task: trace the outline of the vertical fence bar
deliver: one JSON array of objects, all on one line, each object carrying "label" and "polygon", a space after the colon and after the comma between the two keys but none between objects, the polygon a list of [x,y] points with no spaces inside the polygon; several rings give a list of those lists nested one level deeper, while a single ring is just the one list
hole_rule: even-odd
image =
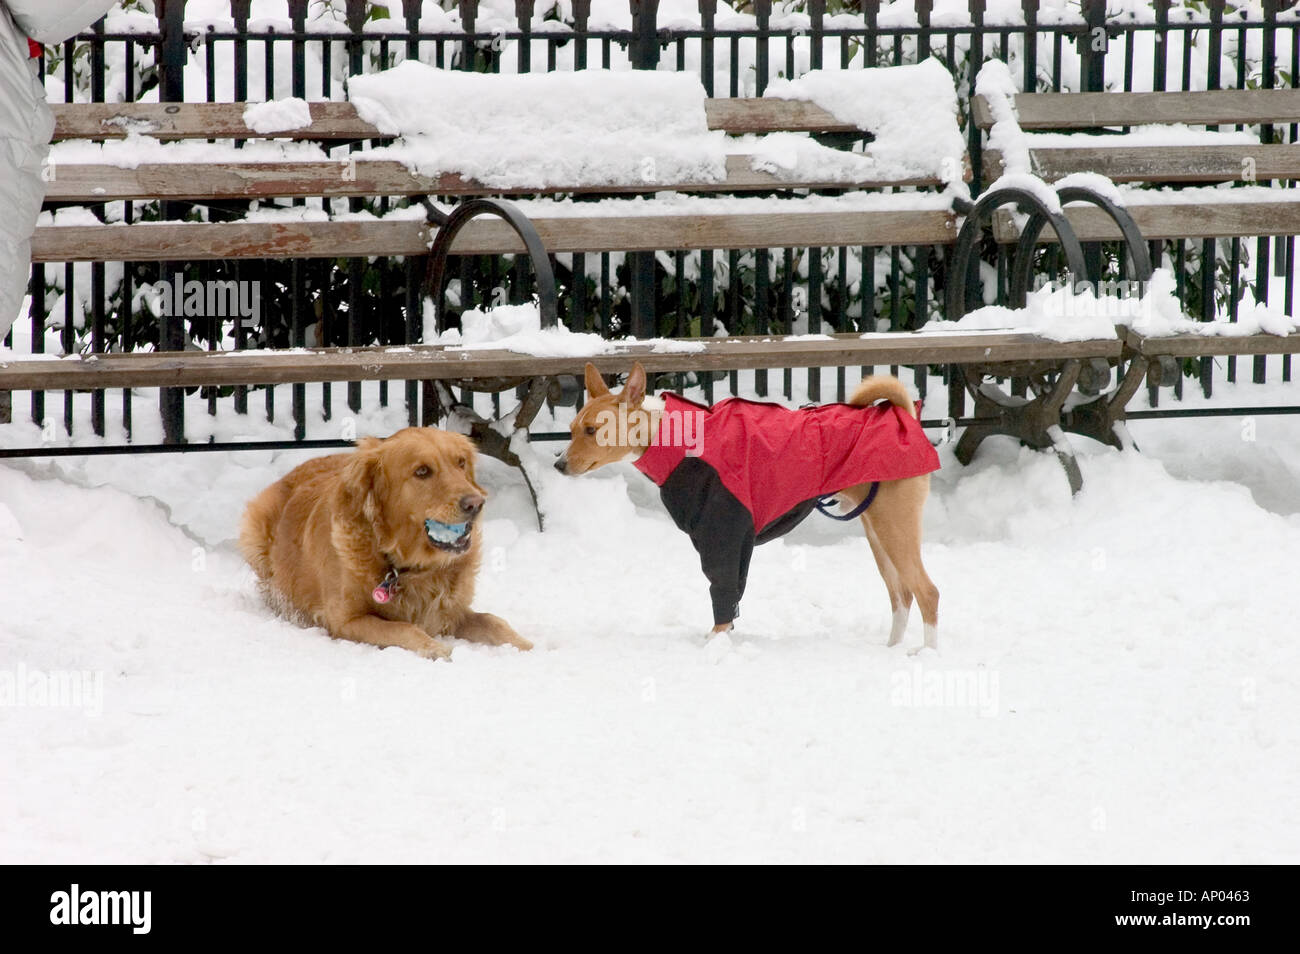
[{"label": "vertical fence bar", "polygon": [[1106,0],[1082,0],[1082,10],[1085,22],[1085,30],[1080,39],[1081,74],[1080,79],[1081,90],[1087,92],[1100,92],[1105,90],[1105,57],[1110,43],[1106,25]]},{"label": "vertical fence bar", "polygon": [[[631,253],[626,257],[631,310],[629,333],[637,337],[651,337],[655,334],[656,312],[656,260],[653,251]],[[633,69],[654,70],[658,64],[660,51],[657,30],[658,0],[630,0],[633,18],[633,36],[628,50]]]},{"label": "vertical fence bar", "polygon": [[[880,0],[859,0],[864,19],[863,58],[865,67],[873,67],[877,65],[878,55],[877,45],[878,31],[878,17],[880,6]],[[844,60],[841,64],[842,68],[848,66],[846,49],[841,51]]]},{"label": "vertical fence bar", "polygon": [[514,0],[515,13],[517,26],[521,35],[517,45],[517,69],[520,74],[531,72],[531,48],[532,36],[531,25],[535,0]]},{"label": "vertical fence bar", "polygon": [[574,67],[578,70],[587,69],[587,35],[589,31],[589,20],[592,0],[572,0],[572,8],[574,39]]},{"label": "vertical fence bar", "polygon": [[1168,30],[1169,11],[1172,0],[1153,0],[1155,24],[1154,37],[1155,54],[1153,58],[1153,67],[1152,88],[1156,91],[1164,91],[1167,87]]},{"label": "vertical fence bar", "polygon": [[[105,351],[106,286],[104,261],[91,262],[92,312],[91,350],[95,355]],[[105,75],[104,26],[102,18],[93,25],[95,37],[91,42],[91,102],[103,102],[105,97]],[[105,406],[106,394],[101,388],[91,392],[91,417],[93,434],[102,437],[105,433]],[[102,221],[105,213],[105,204],[94,204],[91,208],[96,218]]]},{"label": "vertical fence bar", "polygon": [[[820,333],[822,320],[822,299],[823,277],[822,260],[823,248],[813,247],[806,250],[808,257],[808,283],[806,308],[810,333]],[[807,11],[811,21],[809,37],[810,49],[809,61],[811,70],[822,69],[823,58],[825,0],[808,0]],[[817,367],[808,370],[808,392],[810,401],[821,401],[821,371]]]},{"label": "vertical fence bar", "polygon": [[[416,342],[421,334],[423,294],[421,288],[424,271],[424,259],[408,256],[405,261],[405,318],[404,339],[406,343]],[[406,381],[406,401],[408,422],[410,426],[416,426],[419,422],[419,386],[417,381]]]},{"label": "vertical fence bar", "polygon": [[700,40],[701,47],[700,58],[701,79],[707,96],[712,97],[714,93],[715,73],[715,61],[713,32],[717,6],[717,0],[698,0],[698,7],[700,12],[702,36]]},{"label": "vertical fence bar", "polygon": [[[32,266],[30,283],[31,297],[29,310],[32,346],[32,354],[43,354],[45,350],[46,313],[45,308],[46,270],[44,263],[36,263]],[[30,407],[30,415],[32,423],[44,429],[45,417],[45,391],[35,390],[31,392]]]},{"label": "vertical fence bar", "polygon": [[[233,80],[234,98],[236,102],[246,102],[248,98],[248,47],[247,32],[252,0],[230,0],[234,28],[236,35],[233,52]],[[234,388],[234,409],[237,414],[247,414],[248,388],[241,385]],[[243,320],[236,320],[234,332],[234,350],[243,350],[248,346],[247,329]],[[247,272],[242,262],[236,262],[235,269],[236,280],[247,280]],[[261,331],[265,334],[264,315],[254,316]]]},{"label": "vertical fence bar", "polygon": [[[388,268],[382,268],[379,308],[381,326],[379,341],[386,344],[397,340],[405,344],[412,344],[417,338],[411,334],[411,327],[421,320],[420,270],[417,266],[423,263],[423,258],[415,259],[408,256],[403,263],[404,298],[403,307],[399,312],[403,318],[400,335],[393,335],[390,324],[386,319],[389,307]],[[422,0],[403,0],[403,12],[408,33],[406,55],[409,60],[422,61],[421,43],[418,36],[423,5]],[[389,381],[381,380],[378,386],[379,405],[387,408],[389,400]],[[405,389],[408,407],[418,403],[419,388],[411,381]],[[435,45],[435,66],[444,68],[443,43],[440,39]],[[359,328],[354,336],[350,317],[348,334],[359,339]],[[358,411],[361,402],[359,392],[354,400]],[[350,409],[355,403],[350,390],[348,399]],[[388,199],[384,197],[383,201],[386,212]]]},{"label": "vertical fence bar", "polygon": [[916,57],[917,62],[921,62],[929,55],[931,39],[931,17],[933,6],[933,0],[914,0],[914,8],[918,22]]},{"label": "vertical fence bar", "polygon": [[[183,75],[188,49],[184,32],[184,0],[155,0],[160,32],[160,47],[157,58],[159,81],[159,98],[161,102],[184,102]],[[165,444],[184,443],[184,389],[163,388],[159,397]],[[159,318],[159,350],[181,351],[185,347],[184,316],[168,315]],[[160,276],[166,285],[173,281],[184,282],[183,263],[169,262],[160,264]],[[165,201],[161,203],[161,219],[168,220],[183,218],[183,212],[180,203]]]},{"label": "vertical fence bar", "polygon": [[1039,0],[1022,0],[1022,10],[1024,18],[1023,62],[1022,90],[1031,94],[1037,90],[1037,21],[1039,9]]},{"label": "vertical fence bar", "polygon": [[[860,300],[859,331],[864,332],[874,331],[876,326],[875,281],[875,248],[859,247],[860,263]],[[881,0],[859,0],[864,20],[864,65],[869,68],[878,66],[878,17]],[[859,372],[865,376],[872,370],[864,365]],[[843,295],[847,301],[848,288],[846,283],[843,287]],[[846,275],[842,260],[841,275]],[[843,66],[848,67],[847,61]]]},{"label": "vertical fence bar", "polygon": [[478,8],[478,0],[458,0],[458,7],[462,27],[467,39],[462,40],[459,62],[459,68],[463,70],[472,71],[475,65],[476,53],[475,43],[470,37],[475,31]]},{"label": "vertical fence bar", "polygon": [[[974,90],[978,74],[983,62],[983,23],[987,0],[968,0],[968,9],[971,20],[970,50],[968,65],[968,75],[969,89]],[[982,166],[980,144],[980,132],[967,103],[967,123],[968,151],[972,166],[972,189],[977,192],[982,188]]]},{"label": "vertical fence bar", "polygon": [[[76,283],[74,263],[65,263],[64,268],[64,304],[63,325],[61,337],[61,346],[64,354],[76,354],[75,331],[76,314],[74,308],[76,301],[75,289]],[[73,432],[75,390],[64,390],[64,423],[67,434],[71,436]]]},{"label": "vertical fence bar", "polygon": [[[367,12],[365,0],[348,0],[346,11],[346,23],[349,29],[347,44],[348,76],[361,75],[365,70],[364,41],[364,28]],[[360,343],[361,328],[360,324],[361,298],[360,286],[364,279],[365,259],[349,259],[347,263],[348,293],[348,314],[345,340],[348,347],[357,347]],[[353,414],[359,414],[361,409],[362,389],[360,381],[347,382],[347,405]],[[355,213],[364,210],[364,203],[360,198],[354,197],[348,200],[349,211]],[[354,143],[349,146],[349,152],[354,152],[359,148],[359,144]]]},{"label": "vertical fence bar", "polygon": [[[133,271],[129,262],[123,262],[120,319],[118,329],[120,350],[128,354],[133,348],[134,335],[133,282]],[[135,77],[135,43],[127,41],[125,45],[124,68],[124,100],[129,103],[136,100]],[[122,430],[130,442],[132,431],[132,390],[125,387],[122,391]],[[122,204],[124,224],[132,224],[134,220],[134,202],[127,201]]]},{"label": "vertical fence bar", "polygon": [[[1206,89],[1211,90],[1221,89],[1222,25],[1225,0],[1207,0],[1211,26],[1207,33]],[[1217,239],[1207,238],[1202,241],[1201,259],[1202,279],[1202,321],[1213,321],[1216,316],[1216,305]],[[1199,362],[1199,376],[1203,393],[1207,399],[1212,396],[1214,363],[1213,358],[1204,355]],[[1211,125],[1208,129],[1216,132],[1218,127]]]},{"label": "vertical fence bar", "polygon": [[[293,36],[291,43],[291,88],[293,96],[302,98],[306,97],[305,40],[306,20],[308,9],[308,0],[288,0]],[[306,278],[307,267],[302,259],[293,259],[290,266],[292,306],[292,340],[294,348],[305,346],[308,285]],[[306,385],[300,383],[291,385],[295,440],[300,440],[306,437]],[[295,199],[293,203],[296,207],[305,205],[305,199]],[[325,382],[322,386],[326,390],[332,386]]]},{"label": "vertical fence bar", "polygon": [[[1276,58],[1276,37],[1277,15],[1281,0],[1263,0],[1264,26],[1262,32],[1262,70],[1261,83],[1264,89],[1275,88]],[[1256,283],[1255,296],[1260,303],[1268,302],[1270,243],[1268,237],[1259,237],[1257,241]],[[1253,361],[1253,382],[1265,383],[1267,366],[1266,355],[1255,355]],[[1260,128],[1260,142],[1272,143],[1274,130],[1272,124],[1263,124]],[[1271,185],[1270,181],[1260,181],[1259,186]]]},{"label": "vertical fence bar", "polygon": [[826,4],[826,0],[808,0],[806,9],[810,19],[809,44],[810,68],[815,70],[823,68],[824,22]]}]

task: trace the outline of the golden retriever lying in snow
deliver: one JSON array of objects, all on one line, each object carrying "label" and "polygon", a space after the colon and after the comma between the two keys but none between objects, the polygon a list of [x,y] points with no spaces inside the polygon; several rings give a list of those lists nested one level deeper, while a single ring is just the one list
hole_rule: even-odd
[{"label": "golden retriever lying in snow", "polygon": [[302,464],[254,498],[245,509],[240,531],[240,548],[260,580],[267,597],[277,609],[327,629],[332,636],[384,647],[399,646],[429,658],[446,658],[452,651],[444,636],[528,650],[532,646],[499,617],[470,610],[481,556],[481,541],[473,526],[487,495],[474,479],[475,447],[466,437],[431,428],[407,428],[386,439],[363,438],[355,452],[318,458]]}]

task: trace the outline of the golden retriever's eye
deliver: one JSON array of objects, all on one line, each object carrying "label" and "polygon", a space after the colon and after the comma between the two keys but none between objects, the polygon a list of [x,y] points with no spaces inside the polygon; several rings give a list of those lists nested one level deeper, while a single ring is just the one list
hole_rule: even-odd
[{"label": "golden retriever's eye", "polygon": [[467,458],[462,456],[457,461],[457,466],[461,469],[465,469],[467,465]]},{"label": "golden retriever's eye", "polygon": [[586,436],[595,436],[598,430],[593,426],[589,425],[584,428]]},{"label": "golden retriever's eye", "polygon": [[432,470],[426,465],[422,465],[414,471],[414,475],[416,478],[425,479],[431,476]]}]

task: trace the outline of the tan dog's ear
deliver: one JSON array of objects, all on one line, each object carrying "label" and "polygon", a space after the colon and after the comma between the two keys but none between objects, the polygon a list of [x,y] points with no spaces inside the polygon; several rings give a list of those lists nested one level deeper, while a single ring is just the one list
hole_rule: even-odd
[{"label": "tan dog's ear", "polygon": [[635,362],[621,393],[621,400],[632,409],[640,409],[646,394],[646,372],[640,362]]},{"label": "tan dog's ear", "polygon": [[588,362],[585,367],[585,384],[587,391],[591,398],[595,398],[600,397],[609,393],[609,389],[593,364]]},{"label": "tan dog's ear", "polygon": [[362,515],[381,532],[382,516],[378,501],[385,498],[387,491],[387,483],[379,457],[379,448],[382,442],[380,438],[366,437],[358,441],[358,448],[345,466],[341,475],[341,487],[349,506],[354,512]]}]

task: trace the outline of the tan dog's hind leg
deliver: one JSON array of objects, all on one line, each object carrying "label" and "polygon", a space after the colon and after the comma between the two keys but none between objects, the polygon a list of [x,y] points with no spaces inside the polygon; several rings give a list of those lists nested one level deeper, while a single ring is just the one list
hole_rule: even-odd
[{"label": "tan dog's hind leg", "polygon": [[896,645],[902,640],[910,614],[912,599],[911,593],[904,590],[900,582],[898,572],[889,557],[866,515],[859,517],[863,525],[879,571],[889,594],[892,615],[891,630],[887,645],[891,647]]},{"label": "tan dog's hind leg", "polygon": [[519,635],[505,620],[493,614],[470,612],[456,629],[454,635],[465,640],[492,645],[512,645],[523,651],[532,650],[533,644]]},{"label": "tan dog's hind leg", "polygon": [[[939,592],[925,570],[921,556],[922,512],[929,488],[928,475],[883,483],[872,506],[862,517],[868,537],[890,594],[894,615],[889,645],[896,645],[902,638],[913,598],[918,602],[924,624],[924,644],[926,648],[937,649],[937,617]],[[886,572],[885,563],[894,571],[892,576]]]},{"label": "tan dog's hind leg", "polygon": [[373,615],[362,615],[347,621],[338,630],[336,635],[342,638],[383,648],[398,647],[414,652],[426,658],[443,659],[450,657],[452,649],[447,643],[430,636],[417,626],[404,622],[387,620]]}]

